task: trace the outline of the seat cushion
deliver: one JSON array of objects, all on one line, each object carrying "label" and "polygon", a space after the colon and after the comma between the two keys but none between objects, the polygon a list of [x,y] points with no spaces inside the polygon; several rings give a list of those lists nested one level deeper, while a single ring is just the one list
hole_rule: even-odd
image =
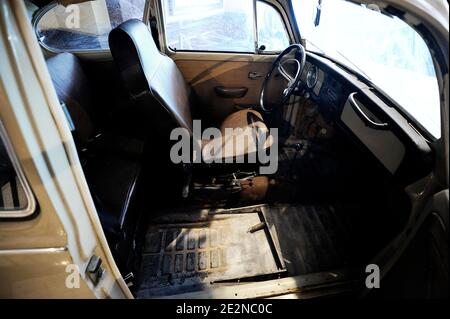
[{"label": "seat cushion", "polygon": [[136,187],[141,170],[141,166],[138,161],[131,159],[123,158],[116,156],[112,157],[97,159],[89,164],[86,170],[87,179],[90,185],[91,191],[97,202],[97,208],[103,225],[109,224],[116,231],[122,231],[127,217],[130,212],[131,203],[134,198]]},{"label": "seat cushion", "polygon": [[202,141],[203,148],[202,153],[204,161],[209,162],[222,160],[223,161],[253,154],[270,148],[273,144],[274,140],[267,127],[260,113],[253,110],[242,110],[229,115],[222,124],[220,129],[222,136],[211,140]]},{"label": "seat cushion", "polygon": [[[238,128],[242,128],[244,129],[252,125],[262,126],[260,128],[267,128],[264,123],[262,115],[258,112],[254,110],[243,110],[232,113],[228,116],[223,122],[220,129],[223,135],[225,135],[225,129],[229,128],[233,129]],[[259,125],[263,123],[263,126]]]},{"label": "seat cushion", "polygon": [[65,103],[72,119],[75,125],[75,131],[74,133],[78,143],[87,144],[90,139],[96,134],[89,112],[91,104],[89,85],[88,81],[78,59],[75,55],[68,53],[63,53],[52,56],[46,60],[47,67],[55,88],[57,94],[60,101]]}]

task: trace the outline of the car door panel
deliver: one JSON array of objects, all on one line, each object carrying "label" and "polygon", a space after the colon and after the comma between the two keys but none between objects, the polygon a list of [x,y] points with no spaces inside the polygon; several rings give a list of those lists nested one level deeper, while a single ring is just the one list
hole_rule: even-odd
[{"label": "car door panel", "polygon": [[[201,114],[212,120],[220,121],[238,108],[253,107],[259,105],[260,94],[263,82],[266,75],[270,70],[272,63],[276,56],[247,56],[241,57],[234,55],[228,55],[188,54],[179,53],[172,56],[184,77],[200,100],[201,106]],[[227,90],[233,90],[242,89],[246,91],[242,96],[227,96],[220,91]]]}]

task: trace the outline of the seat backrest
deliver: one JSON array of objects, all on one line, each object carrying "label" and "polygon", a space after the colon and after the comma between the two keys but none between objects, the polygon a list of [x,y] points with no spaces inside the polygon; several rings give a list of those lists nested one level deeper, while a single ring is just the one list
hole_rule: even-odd
[{"label": "seat backrest", "polygon": [[64,102],[67,108],[75,127],[75,136],[78,143],[86,144],[94,133],[94,127],[88,111],[90,107],[90,95],[88,81],[82,69],[77,57],[69,53],[61,53],[51,57],[46,60],[47,66],[60,102]]},{"label": "seat backrest", "polygon": [[159,51],[147,26],[141,20],[133,19],[123,23],[116,28],[112,30],[109,36],[109,43],[112,55],[125,83],[133,99],[138,100],[145,100],[147,95],[151,95],[169,115],[175,127],[182,127],[188,129],[192,134],[192,117],[189,98],[189,91],[184,79],[180,71],[172,59],[164,55]]}]

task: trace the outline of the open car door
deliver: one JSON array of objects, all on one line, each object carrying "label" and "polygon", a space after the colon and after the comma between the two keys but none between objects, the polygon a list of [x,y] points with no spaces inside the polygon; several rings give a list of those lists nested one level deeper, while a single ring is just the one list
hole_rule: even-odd
[{"label": "open car door", "polygon": [[2,61],[0,68],[0,113],[2,133],[8,138],[9,151],[15,155],[36,202],[34,211],[25,218],[17,218],[13,215],[7,219],[2,215],[0,221],[0,296],[14,298],[46,297],[51,298],[133,298],[115,264],[100,224],[76,151],[73,139],[62,108],[59,103],[40,48],[30,24],[23,1],[8,0],[0,2],[0,54]]}]

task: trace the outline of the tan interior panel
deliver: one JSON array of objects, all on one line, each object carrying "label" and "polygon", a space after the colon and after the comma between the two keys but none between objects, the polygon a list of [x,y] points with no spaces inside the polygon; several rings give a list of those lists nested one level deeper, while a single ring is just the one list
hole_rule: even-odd
[{"label": "tan interior panel", "polygon": [[[252,57],[240,59],[232,58],[227,59],[227,56],[220,56],[224,59],[212,59],[205,55],[203,60],[200,56],[196,56],[191,59],[185,58],[178,58],[174,56],[175,61],[186,80],[191,86],[202,102],[202,113],[209,118],[217,121],[222,120],[240,106],[245,107],[258,105],[263,82],[276,56],[271,56],[258,59]],[[248,92],[242,98],[223,97],[216,93],[215,87],[238,88],[248,88]],[[249,79],[249,73],[256,73],[261,76],[257,79]]]}]

